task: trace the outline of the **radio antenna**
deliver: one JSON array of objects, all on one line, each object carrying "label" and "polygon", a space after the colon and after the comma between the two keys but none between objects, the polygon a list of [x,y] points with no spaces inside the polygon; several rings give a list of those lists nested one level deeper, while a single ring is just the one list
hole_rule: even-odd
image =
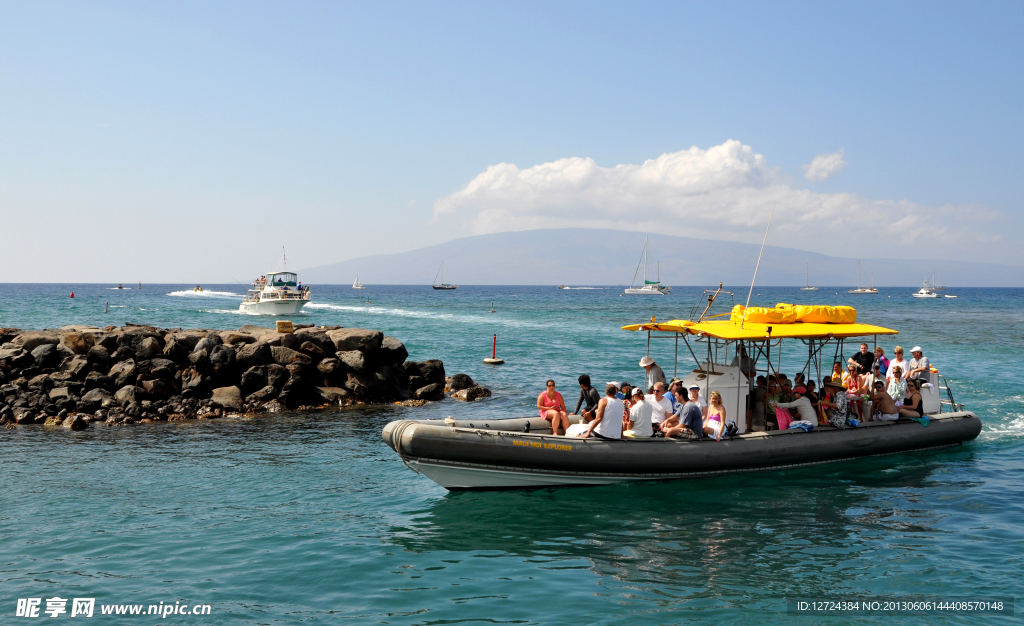
[{"label": "radio antenna", "polygon": [[777,203],[773,203],[773,205],[768,222],[759,255],[748,296],[741,321],[741,330],[745,323],[746,313],[748,308],[760,262],[762,257],[765,244],[774,212]]}]

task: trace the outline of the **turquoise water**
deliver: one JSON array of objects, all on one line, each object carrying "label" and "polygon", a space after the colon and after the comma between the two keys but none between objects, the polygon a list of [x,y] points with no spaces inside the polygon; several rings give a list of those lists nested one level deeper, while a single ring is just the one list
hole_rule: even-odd
[{"label": "turquoise water", "polygon": [[[980,439],[956,451],[896,456],[788,471],[651,484],[539,491],[450,494],[409,470],[380,439],[380,429],[393,418],[528,416],[545,379],[553,377],[571,402],[576,375],[587,372],[596,380],[639,379],[646,338],[617,329],[628,322],[686,317],[702,290],[678,288],[667,298],[618,297],[619,289],[562,291],[549,287],[461,287],[457,292],[435,292],[428,287],[314,287],[314,302],[299,321],[378,328],[405,340],[413,359],[442,358],[449,372],[466,372],[494,391],[494,398],[467,406],[447,401],[420,408],[382,407],[67,432],[34,427],[0,430],[4,482],[0,510],[0,614],[13,617],[18,597],[95,597],[98,604],[210,603],[210,616],[95,618],[97,623],[297,624],[302,623],[446,624],[450,623],[599,624],[816,622],[845,623],[846,619],[787,616],[786,597],[1013,596],[1023,583],[1024,394],[1017,378],[1024,344],[1024,290],[960,289],[956,300],[914,301],[910,289],[883,289],[878,297],[761,287],[751,304],[772,305],[777,301],[856,304],[862,320],[901,330],[882,346],[921,344],[958,395],[986,423]],[[148,286],[120,292],[98,285],[2,285],[0,289],[0,326],[31,328],[133,322],[169,326],[231,328],[268,319],[237,315],[240,285],[206,286],[223,294],[189,295],[190,286]],[[652,353],[670,372],[673,342],[653,343]],[[962,623],[963,615],[904,617],[914,623]],[[484,367],[494,333],[506,366]],[[797,350],[783,354],[783,370],[792,374],[802,361]],[[868,616],[861,623],[891,623],[892,617]],[[1014,617],[988,616],[985,623],[1011,622]]]}]

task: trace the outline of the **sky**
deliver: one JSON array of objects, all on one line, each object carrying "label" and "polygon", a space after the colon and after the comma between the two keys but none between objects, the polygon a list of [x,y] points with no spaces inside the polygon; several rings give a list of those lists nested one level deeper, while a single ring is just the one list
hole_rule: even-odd
[{"label": "sky", "polygon": [[771,244],[854,258],[907,256],[1024,265],[1024,150],[1022,146],[1024,3],[976,3],[419,2],[149,2],[0,2],[0,255],[13,282],[243,282],[280,265],[282,245],[294,270],[366,255],[410,250],[473,234],[580,225],[759,243],[773,205]]}]

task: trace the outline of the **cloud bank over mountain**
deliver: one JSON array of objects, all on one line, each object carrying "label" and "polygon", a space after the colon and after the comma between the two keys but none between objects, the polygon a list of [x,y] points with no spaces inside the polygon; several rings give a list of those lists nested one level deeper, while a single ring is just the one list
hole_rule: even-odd
[{"label": "cloud bank over mountain", "polygon": [[[1021,264],[1024,254],[1004,242],[1001,233],[1007,218],[987,208],[970,206],[927,207],[908,200],[872,200],[850,192],[824,193],[802,188],[770,165],[765,157],[736,139],[704,150],[696,146],[635,164],[603,167],[590,158],[570,157],[522,169],[511,163],[494,164],[468,182],[463,188],[434,202],[434,218],[459,223],[466,234],[580,226],[651,232],[745,242],[759,242],[772,206],[777,205],[771,238],[783,245],[831,254],[844,247],[854,249],[869,246],[897,258],[903,250],[915,256]],[[842,152],[816,157],[805,169],[807,177],[823,181],[846,165]]]}]

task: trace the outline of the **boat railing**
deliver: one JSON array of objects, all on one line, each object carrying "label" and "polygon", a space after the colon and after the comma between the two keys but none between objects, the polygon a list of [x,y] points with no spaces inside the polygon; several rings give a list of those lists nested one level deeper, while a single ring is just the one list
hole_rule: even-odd
[{"label": "boat railing", "polygon": [[963,404],[956,404],[951,387],[942,375],[938,375],[939,385],[940,392],[944,391],[947,399],[940,399],[940,414],[942,411],[943,407],[948,406],[952,412],[958,412],[963,410],[964,406]]}]

